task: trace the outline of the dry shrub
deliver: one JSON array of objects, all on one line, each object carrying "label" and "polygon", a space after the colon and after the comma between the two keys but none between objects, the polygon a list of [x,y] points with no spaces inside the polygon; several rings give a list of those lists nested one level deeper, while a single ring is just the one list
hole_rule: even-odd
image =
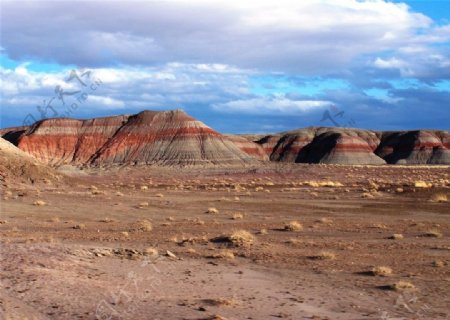
[{"label": "dry shrub", "polygon": [[431,201],[436,202],[448,202],[448,198],[446,194],[439,193],[437,194],[432,195],[431,200]]},{"label": "dry shrub", "polygon": [[106,193],[107,192],[100,190],[96,189],[92,189],[94,190],[91,190],[91,194],[94,195],[105,195]]},{"label": "dry shrub", "polygon": [[[217,307],[226,306],[230,306],[238,304],[238,302],[233,299],[219,298],[215,299],[203,299],[202,302],[208,305]],[[219,319],[225,319],[221,317],[220,317]],[[218,318],[214,318],[212,319],[216,319]]]},{"label": "dry shrub", "polygon": [[137,224],[137,228],[138,230],[148,232],[153,230],[153,228],[152,223],[148,220],[145,219],[140,221]]},{"label": "dry shrub", "polygon": [[208,256],[208,258],[219,259],[234,259],[235,257],[234,253],[232,251],[228,250],[221,250],[221,251],[212,255]]},{"label": "dry shrub", "polygon": [[46,205],[46,202],[42,200],[38,200],[34,201],[33,205],[38,206],[42,206]]},{"label": "dry shrub", "polygon": [[291,221],[284,226],[284,230],[289,231],[299,231],[303,229],[303,225],[300,222],[296,221]]},{"label": "dry shrub", "polygon": [[206,212],[206,213],[211,214],[218,214],[219,212],[219,210],[213,207],[209,208],[208,208]]},{"label": "dry shrub", "polygon": [[245,230],[237,230],[227,237],[228,241],[232,243],[233,245],[238,246],[245,246],[252,245],[255,241],[255,237],[249,232]]},{"label": "dry shrub", "polygon": [[144,208],[149,206],[149,203],[147,202],[142,202],[140,203],[139,204],[139,208]]},{"label": "dry shrub", "polygon": [[313,256],[309,257],[316,260],[332,260],[336,258],[336,255],[334,253],[327,251],[322,251],[317,254]]},{"label": "dry shrub", "polygon": [[85,229],[86,225],[85,227],[85,224],[78,224],[74,226],[73,225],[73,229]]},{"label": "dry shrub", "polygon": [[267,229],[263,229],[265,228],[261,229],[258,233],[262,235],[264,235],[268,234],[268,233]]},{"label": "dry shrub", "polygon": [[364,198],[373,198],[375,197],[372,193],[368,192],[363,192],[365,193],[362,193],[361,197]]},{"label": "dry shrub", "polygon": [[435,260],[432,262],[432,266],[435,267],[436,267],[440,268],[445,266],[445,263],[443,261],[439,260]]},{"label": "dry shrub", "polygon": [[196,218],[195,220],[194,218],[194,223],[197,225],[204,225],[205,223],[206,222],[198,218]]},{"label": "dry shrub", "polygon": [[398,291],[410,289],[415,289],[415,287],[412,283],[404,281],[399,281],[389,286],[392,290]]},{"label": "dry shrub", "polygon": [[424,234],[421,236],[426,237],[441,238],[443,236],[441,232],[437,230],[433,229],[434,230],[430,230],[424,233]]},{"label": "dry shrub", "polygon": [[401,234],[394,234],[390,236],[389,239],[396,240],[400,240],[404,238],[405,237]]},{"label": "dry shrub", "polygon": [[432,183],[428,183],[424,181],[419,180],[414,182],[414,187],[419,188],[430,188],[434,185]]},{"label": "dry shrub", "polygon": [[319,219],[315,222],[326,224],[329,225],[333,224],[333,220],[332,220],[328,218],[324,217]]},{"label": "dry shrub", "polygon": [[232,215],[232,219],[235,220],[243,219],[244,217],[245,216],[241,213],[235,213]]},{"label": "dry shrub", "polygon": [[299,239],[294,238],[290,238],[290,239],[286,241],[286,243],[294,245],[297,245],[302,243],[303,242]]},{"label": "dry shrub", "polygon": [[158,250],[156,248],[152,247],[147,247],[149,248],[144,249],[143,254],[149,256],[158,256]]},{"label": "dry shrub", "polygon": [[372,268],[371,273],[372,275],[377,276],[387,276],[392,274],[392,270],[390,267],[382,266],[379,266]]}]

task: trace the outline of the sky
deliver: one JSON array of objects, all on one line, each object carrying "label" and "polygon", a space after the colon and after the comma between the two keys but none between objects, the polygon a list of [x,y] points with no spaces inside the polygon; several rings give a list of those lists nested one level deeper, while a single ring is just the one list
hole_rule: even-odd
[{"label": "sky", "polygon": [[294,0],[225,1],[203,0],[112,1],[0,1],[0,55],[1,97],[0,128],[18,126],[49,117],[91,118],[101,116],[136,113],[145,110],[163,110],[182,109],[220,132],[229,133],[271,133],[312,126],[329,126],[352,127],[379,130],[450,129],[450,0],[389,1],[385,0]]}]

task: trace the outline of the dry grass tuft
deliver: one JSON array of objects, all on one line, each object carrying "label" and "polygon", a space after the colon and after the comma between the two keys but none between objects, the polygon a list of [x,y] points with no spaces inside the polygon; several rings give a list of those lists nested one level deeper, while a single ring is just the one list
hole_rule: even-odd
[{"label": "dry grass tuft", "polygon": [[46,202],[42,200],[38,200],[34,201],[33,205],[38,206],[42,206],[46,205]]},{"label": "dry grass tuft", "polygon": [[424,181],[419,180],[414,182],[414,187],[419,188],[430,188],[434,185],[432,183],[428,183]]},{"label": "dry grass tuft", "polygon": [[245,218],[243,217],[245,216],[241,213],[234,213],[231,218],[234,220],[237,220]]},{"label": "dry grass tuft", "polygon": [[[234,299],[219,298],[217,299],[203,299],[202,302],[208,305],[217,307],[226,306],[230,306],[238,304]],[[221,317],[220,317],[219,319],[225,319]],[[214,318],[212,319],[216,319],[218,318]]]},{"label": "dry grass tuft", "polygon": [[122,235],[126,237],[129,237],[129,233],[125,231],[124,231],[120,233],[122,234]]},{"label": "dry grass tuft", "polygon": [[91,189],[91,194],[94,195],[106,195],[106,192],[102,190],[94,189],[92,191]]},{"label": "dry grass tuft", "polygon": [[303,229],[303,225],[300,222],[296,221],[292,221],[290,222],[284,226],[284,230],[289,231],[299,231]]},{"label": "dry grass tuft", "polygon": [[392,290],[398,291],[410,289],[415,289],[415,287],[412,283],[404,281],[399,281],[389,286]]},{"label": "dry grass tuft", "polygon": [[394,234],[390,236],[389,239],[396,240],[400,240],[404,238],[403,234]]},{"label": "dry grass tuft", "polygon": [[361,197],[364,198],[374,198],[375,196],[373,194],[368,192],[363,192],[365,193],[362,193]]},{"label": "dry grass tuft", "polygon": [[336,255],[334,253],[327,251],[321,251],[316,255],[309,257],[316,260],[332,260],[336,258]]},{"label": "dry grass tuft", "polygon": [[432,262],[432,266],[435,267],[436,267],[440,268],[445,266],[445,263],[443,261],[439,260],[435,260]]},{"label": "dry grass tuft", "polygon": [[100,219],[99,222],[106,223],[110,223],[114,221],[114,220],[107,217]]},{"label": "dry grass tuft", "polygon": [[149,248],[144,249],[143,254],[149,256],[158,256],[158,250],[156,248],[152,247],[147,247]]},{"label": "dry grass tuft", "polygon": [[140,202],[138,207],[140,208],[144,208],[149,206],[149,203],[147,202]]},{"label": "dry grass tuft", "polygon": [[392,274],[392,270],[390,267],[382,266],[378,266],[373,268],[372,267],[371,274],[374,276],[387,276]]},{"label": "dry grass tuft", "polygon": [[155,195],[155,197],[162,198],[165,196],[161,193],[159,193]]},{"label": "dry grass tuft", "polygon": [[85,229],[86,225],[85,227],[85,224],[78,224],[74,226],[73,225],[73,229]]},{"label": "dry grass tuft", "polygon": [[140,191],[141,190],[143,191],[148,190],[148,186],[144,185],[140,187]]},{"label": "dry grass tuft", "polygon": [[59,217],[53,217],[50,219],[50,222],[56,223],[61,221],[60,220]]},{"label": "dry grass tuft", "polygon": [[219,210],[213,207],[209,208],[208,208],[206,212],[206,213],[211,214],[218,214],[219,212]]},{"label": "dry grass tuft", "polygon": [[332,220],[328,218],[324,217],[320,219],[315,222],[326,224],[329,225],[333,224],[333,220]]},{"label": "dry grass tuft", "polygon": [[286,243],[294,245],[298,245],[302,243],[303,242],[299,239],[295,238],[290,238],[290,239],[286,241]]},{"label": "dry grass tuft", "polygon": [[257,233],[263,235],[269,234],[268,233],[267,229],[262,229]]},{"label": "dry grass tuft", "polygon": [[148,232],[153,230],[153,228],[152,223],[148,220],[145,219],[140,221],[137,224],[137,228],[138,230]]},{"label": "dry grass tuft", "polygon": [[233,245],[238,246],[247,246],[252,245],[255,241],[255,237],[249,232],[245,230],[237,230],[227,237],[228,241],[232,243]]},{"label": "dry grass tuft", "polygon": [[424,234],[421,236],[426,237],[441,238],[443,235],[440,231],[433,229],[434,230],[430,230],[424,233]]},{"label": "dry grass tuft", "polygon": [[221,251],[212,255],[208,256],[208,258],[219,259],[234,259],[235,257],[234,253],[232,251],[228,250],[221,250]]},{"label": "dry grass tuft", "polygon": [[442,203],[448,202],[448,198],[446,194],[439,193],[437,194],[432,195],[431,200],[431,201],[436,202],[444,202]]}]

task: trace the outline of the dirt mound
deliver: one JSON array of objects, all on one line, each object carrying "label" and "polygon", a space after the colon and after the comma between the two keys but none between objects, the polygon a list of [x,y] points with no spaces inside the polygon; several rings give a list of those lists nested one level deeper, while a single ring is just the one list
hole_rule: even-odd
[{"label": "dirt mound", "polygon": [[19,149],[9,142],[0,137],[0,179],[3,183],[12,181],[25,182],[32,182],[32,183],[46,180],[50,181],[61,180],[63,176],[52,169],[41,163],[31,156]]},{"label": "dirt mound", "polygon": [[50,119],[39,121],[27,129],[15,132],[11,130],[2,130],[10,137],[14,136],[20,149],[51,165],[73,164],[78,165],[142,164],[182,165],[225,164],[242,164],[255,162],[254,158],[242,150],[230,139],[213,130],[180,110],[163,112],[145,111],[135,115],[110,117],[87,120],[63,119]]}]

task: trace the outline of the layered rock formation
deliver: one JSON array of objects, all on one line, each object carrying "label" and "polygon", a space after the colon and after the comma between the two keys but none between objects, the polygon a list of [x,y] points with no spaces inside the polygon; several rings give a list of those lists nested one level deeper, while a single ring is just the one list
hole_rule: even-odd
[{"label": "layered rock formation", "polygon": [[271,135],[222,135],[181,111],[177,110],[164,112],[145,111],[135,115],[99,118],[88,120],[60,119],[49,119],[40,121],[29,127],[19,127],[0,130],[0,134],[26,152],[47,163],[54,165],[70,164],[83,165],[135,164],[191,165],[204,164],[241,164],[254,163],[258,160],[303,163],[354,164],[450,164],[450,132],[422,130],[415,131],[382,132],[367,130],[340,128],[307,128]]},{"label": "layered rock formation", "polygon": [[[162,112],[145,111],[132,116],[121,116],[101,118],[86,120],[62,119],[49,119],[40,121],[25,130],[21,129],[22,133],[16,132],[15,136],[17,145],[21,149],[41,160],[53,165],[71,164],[82,165],[126,164],[133,163],[175,165],[217,164],[240,164],[251,163],[255,161],[253,157],[243,151],[229,139],[179,110]],[[14,135],[11,130],[2,130],[10,137]]]},{"label": "layered rock formation", "polygon": [[269,155],[271,161],[278,161],[304,163],[350,164],[382,164],[386,162],[382,159],[373,153],[380,141],[375,132],[363,130],[336,128],[307,128],[288,132],[282,134],[264,137],[258,141]]},{"label": "layered rock formation", "polygon": [[234,143],[240,150],[256,159],[265,161],[269,160],[269,157],[267,153],[263,148],[262,146],[258,144],[243,136],[235,135],[226,135],[226,137]]},{"label": "layered rock formation", "polygon": [[404,131],[400,132],[383,132],[381,135],[381,142],[375,151],[377,155],[384,158],[388,163],[399,164],[450,164],[450,132],[446,131]]},{"label": "layered rock formation", "polygon": [[271,161],[277,161],[305,163],[352,164],[450,164],[450,131],[437,131],[423,130],[415,131],[381,132],[366,130],[339,128],[306,128],[278,134],[260,137],[255,142],[261,145],[269,157]]}]

